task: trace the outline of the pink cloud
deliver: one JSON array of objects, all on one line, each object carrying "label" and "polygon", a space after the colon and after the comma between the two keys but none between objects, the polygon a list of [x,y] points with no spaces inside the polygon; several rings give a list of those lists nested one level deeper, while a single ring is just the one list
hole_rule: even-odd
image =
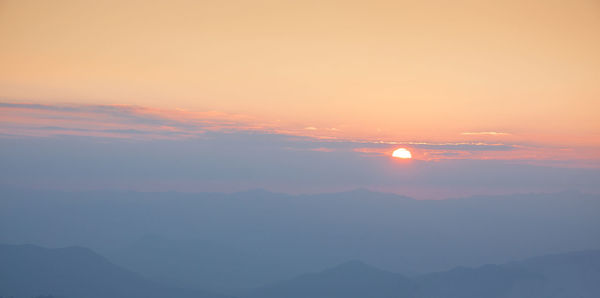
[{"label": "pink cloud", "polygon": [[[507,160],[528,162],[537,161],[552,161],[555,165],[557,161],[577,160],[580,165],[598,165],[600,154],[598,148],[536,146],[520,143],[489,143],[478,141],[450,142],[402,141],[353,139],[339,129],[319,129],[305,125],[287,126],[278,122],[270,123],[249,116],[212,111],[199,112],[180,109],[160,109],[147,107],[126,105],[45,105],[29,103],[0,103],[0,135],[9,136],[47,137],[63,135],[143,140],[148,139],[177,139],[199,137],[208,132],[233,133],[238,132],[250,132],[297,137],[311,146],[299,146],[300,150],[307,150],[324,152],[343,151],[353,151],[360,154],[382,156],[391,156],[391,152],[398,147],[409,147],[415,159],[429,161],[448,159],[480,159]],[[506,132],[468,132],[462,133],[465,137],[484,136],[509,136]]]}]

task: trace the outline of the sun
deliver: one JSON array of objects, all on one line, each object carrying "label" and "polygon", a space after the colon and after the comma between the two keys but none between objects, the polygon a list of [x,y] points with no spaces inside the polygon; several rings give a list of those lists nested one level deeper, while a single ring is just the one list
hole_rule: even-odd
[{"label": "sun", "polygon": [[393,153],[392,156],[396,158],[407,159],[411,159],[412,157],[412,155],[410,151],[404,148],[398,148],[400,149],[396,149]]}]

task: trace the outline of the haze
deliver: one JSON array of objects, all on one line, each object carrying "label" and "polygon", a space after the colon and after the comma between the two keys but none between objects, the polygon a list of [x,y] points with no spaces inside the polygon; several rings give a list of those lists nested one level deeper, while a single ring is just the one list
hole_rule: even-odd
[{"label": "haze", "polygon": [[0,297],[23,298],[365,298],[563,298],[600,296],[600,54],[600,4],[597,0],[411,1],[309,1],[164,1],[0,0]]}]

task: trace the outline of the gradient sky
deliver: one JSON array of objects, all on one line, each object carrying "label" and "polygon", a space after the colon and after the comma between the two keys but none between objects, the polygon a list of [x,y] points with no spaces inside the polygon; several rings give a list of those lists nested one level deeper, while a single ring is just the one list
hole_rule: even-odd
[{"label": "gradient sky", "polygon": [[[442,164],[465,169],[473,167],[494,175],[496,166],[509,179],[525,178],[522,167],[531,167],[540,173],[557,171],[548,190],[572,188],[595,192],[600,162],[600,2],[592,0],[470,1],[20,1],[0,0],[0,128],[4,162],[25,157],[22,149],[36,142],[38,148],[55,148],[55,142],[97,144],[132,142],[139,146],[129,150],[144,150],[149,142],[158,145],[211,143],[211,149],[203,152],[204,158],[214,160],[228,143],[219,140],[234,138],[240,157],[221,159],[223,175],[218,178],[183,174],[165,189],[173,189],[210,182],[217,190],[262,187],[287,191],[319,191],[357,187],[369,187],[397,192],[407,191],[406,181],[442,196],[470,192],[546,190],[541,182],[481,186],[467,183],[474,173],[464,175],[465,182],[431,184],[449,171]],[[66,185],[68,180],[52,171],[29,175],[23,166],[23,177],[16,178],[4,167],[3,180],[9,185]],[[373,167],[368,179],[359,175],[343,182],[333,179],[327,188],[329,174],[316,171],[325,163],[338,159],[350,173]],[[259,181],[232,177],[237,175],[232,160],[252,168],[273,169]],[[409,147],[416,159],[410,164],[399,164],[388,156],[397,147]],[[107,182],[96,187],[133,187],[151,179],[134,171],[125,186]],[[296,158],[299,151],[313,153],[302,157],[305,169],[281,169],[287,158]],[[275,160],[257,158],[259,148],[278,149]],[[265,177],[284,172],[291,177],[287,182]],[[392,178],[398,170],[405,175],[419,172],[420,178]],[[314,177],[296,185],[292,173]],[[57,162],[61,157],[47,153],[44,158]],[[89,160],[98,157],[87,151]],[[115,152],[119,156],[133,153]]]}]

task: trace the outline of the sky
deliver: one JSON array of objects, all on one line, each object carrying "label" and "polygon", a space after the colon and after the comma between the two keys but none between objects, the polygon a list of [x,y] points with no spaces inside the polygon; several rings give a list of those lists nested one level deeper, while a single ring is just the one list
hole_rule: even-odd
[{"label": "sky", "polygon": [[[49,188],[119,188],[140,190],[227,191],[261,188],[285,192],[318,192],[365,188],[407,194],[422,198],[438,198],[482,193],[577,190],[600,193],[600,119],[600,2],[591,0],[555,1],[546,0],[496,1],[129,1],[0,1],[0,140],[2,185]],[[392,150],[403,147],[412,151],[413,160],[391,159]]]}]

